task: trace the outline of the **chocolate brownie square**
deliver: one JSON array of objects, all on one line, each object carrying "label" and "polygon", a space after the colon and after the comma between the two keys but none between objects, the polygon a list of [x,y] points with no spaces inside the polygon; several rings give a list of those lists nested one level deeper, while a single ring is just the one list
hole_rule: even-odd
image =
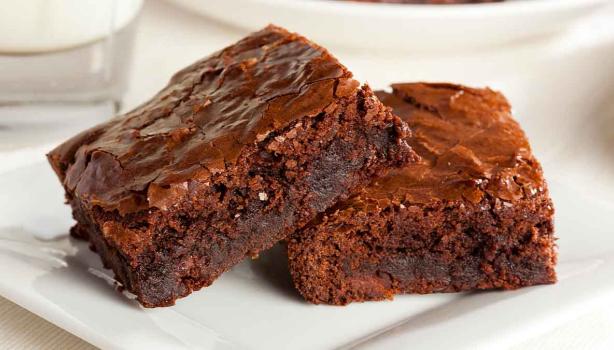
[{"label": "chocolate brownie square", "polygon": [[357,301],[388,299],[399,293],[452,292],[492,288],[509,289],[555,282],[556,253],[553,232],[553,208],[540,165],[533,155],[524,133],[511,115],[509,104],[501,94],[488,89],[476,89],[450,84],[409,83],[392,85],[393,93],[378,92],[379,99],[408,123],[413,135],[408,142],[423,160],[390,173],[350,198],[332,207],[289,240],[288,251],[290,270],[296,287],[309,302],[341,305]]},{"label": "chocolate brownie square", "polygon": [[74,236],[87,239],[116,277],[146,307],[173,305],[176,299],[210,284],[222,273],[247,256],[255,256],[311,220],[315,216],[389,168],[402,165],[415,156],[404,140],[405,125],[379,102],[368,86],[360,86],[349,71],[326,50],[301,36],[275,26],[269,26],[212,55],[197,62],[175,74],[168,85],[149,101],[134,110],[75,136],[52,151],[47,157],[63,184],[77,224],[71,231]]}]

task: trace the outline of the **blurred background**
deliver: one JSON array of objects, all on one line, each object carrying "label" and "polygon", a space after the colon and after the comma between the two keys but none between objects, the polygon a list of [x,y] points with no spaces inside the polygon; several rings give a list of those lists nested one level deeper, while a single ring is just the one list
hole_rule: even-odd
[{"label": "blurred background", "polygon": [[[44,153],[60,141],[115,114],[127,111],[148,99],[164,86],[174,72],[200,58],[226,46],[271,22],[299,32],[326,47],[361,80],[378,89],[385,89],[390,83],[406,81],[448,81],[479,87],[488,86],[501,91],[507,96],[550,180],[570,186],[606,202],[614,198],[614,16],[614,0],[513,0],[484,4],[456,5],[408,5],[326,0],[30,0],[17,1],[0,0],[0,173],[41,160]],[[0,348],[35,348],[53,345],[59,348],[88,348],[87,344],[0,297]],[[603,309],[570,323],[565,323],[547,335],[521,341],[518,349],[609,348],[614,347],[614,318],[610,309]]]}]

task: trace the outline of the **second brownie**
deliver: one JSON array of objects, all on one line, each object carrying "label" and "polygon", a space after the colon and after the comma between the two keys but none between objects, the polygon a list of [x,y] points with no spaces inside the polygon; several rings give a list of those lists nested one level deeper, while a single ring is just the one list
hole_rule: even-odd
[{"label": "second brownie", "polygon": [[531,151],[524,133],[511,116],[509,104],[501,94],[488,89],[474,89],[457,85],[416,83],[393,85],[393,93],[379,92],[380,99],[411,126],[413,135],[408,142],[423,160],[390,173],[348,200],[333,207],[292,238],[288,244],[289,264],[295,286],[306,299],[314,303],[345,304],[356,301],[387,299],[398,293],[426,293],[498,288],[509,289],[554,282],[556,257],[553,229],[553,209],[541,168]]}]

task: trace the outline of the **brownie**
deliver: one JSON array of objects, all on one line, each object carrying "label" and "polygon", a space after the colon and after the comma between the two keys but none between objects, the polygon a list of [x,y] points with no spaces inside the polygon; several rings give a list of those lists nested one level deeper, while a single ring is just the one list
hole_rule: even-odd
[{"label": "brownie", "polygon": [[77,135],[50,152],[48,158],[63,185],[77,223],[71,231],[73,236],[87,239],[124,288],[135,294],[141,304],[148,307],[173,305],[175,300],[212,283],[218,276],[247,256],[254,257],[311,220],[317,215],[388,169],[411,161],[415,155],[405,141],[406,126],[378,100],[368,86],[360,86],[349,71],[326,50],[303,37],[275,26],[269,26],[176,73],[165,88],[150,100],[132,111]]},{"label": "brownie", "polygon": [[379,99],[408,123],[413,135],[407,141],[420,157],[420,161],[390,172],[350,198],[332,207],[288,240],[288,253],[290,270],[296,287],[309,302],[341,305],[357,301],[389,299],[400,293],[452,292],[487,289],[509,289],[555,282],[556,253],[553,232],[553,208],[540,165],[533,155],[525,135],[511,115],[509,104],[500,93],[487,89],[475,89],[452,84],[406,83],[392,85],[392,93],[378,92]]}]

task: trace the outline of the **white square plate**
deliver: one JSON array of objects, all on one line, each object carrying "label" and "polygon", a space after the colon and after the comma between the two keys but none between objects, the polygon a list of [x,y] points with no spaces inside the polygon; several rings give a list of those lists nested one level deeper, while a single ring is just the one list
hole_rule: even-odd
[{"label": "white square plate", "polygon": [[[405,62],[397,57],[374,57],[346,54],[344,61],[359,75],[369,78],[373,86],[382,87],[388,82],[421,79],[458,81],[475,85],[489,84],[504,91],[513,103],[516,115],[529,135],[538,157],[544,166],[556,209],[556,226],[560,256],[558,268],[559,282],[555,285],[526,288],[518,291],[398,296],[394,301],[356,304],[345,307],[313,306],[302,301],[291,287],[283,254],[279,248],[261,255],[260,259],[244,262],[225,274],[211,286],[193,294],[169,308],[145,309],[114,290],[109,271],[102,268],[98,258],[85,244],[65,237],[72,221],[57,179],[40,155],[36,161],[25,160],[17,167],[0,169],[0,294],[18,304],[102,348],[149,349],[153,348],[260,349],[305,349],[361,347],[382,349],[429,348],[501,348],[542,332],[579,315],[593,306],[610,301],[614,291],[614,159],[611,151],[614,146],[614,78],[614,41],[590,48],[583,38],[579,47],[557,45],[545,48],[537,53],[533,50],[423,59],[419,56]],[[151,46],[152,57],[161,56],[158,43]],[[203,52],[203,47],[186,45],[192,54]],[[150,78],[149,72],[140,72],[138,67],[141,79]]]},{"label": "white square plate", "polygon": [[[356,304],[345,307],[313,306],[301,300],[291,287],[282,248],[277,247],[256,260],[244,262],[225,274],[211,286],[178,301],[175,307],[146,310],[114,290],[111,272],[103,269],[97,256],[87,249],[87,244],[66,238],[66,234],[72,223],[69,208],[63,204],[63,194],[55,175],[43,160],[4,172],[0,179],[0,294],[102,348],[148,349],[153,348],[231,348],[274,349],[291,347],[297,349],[360,347],[388,349],[444,347],[471,348],[509,345],[577,316],[590,307],[609,300],[614,292],[614,211],[611,182],[611,153],[598,151],[607,149],[613,107],[591,112],[591,124],[574,132],[574,147],[567,151],[565,147],[543,159],[557,213],[556,222],[560,259],[558,269],[559,281],[556,285],[527,288],[518,291],[398,296],[394,301]],[[548,133],[536,139],[543,140],[552,133]],[[551,144],[557,138],[550,136]]]},{"label": "white square plate", "polygon": [[[614,208],[556,182],[550,182],[557,209],[557,223],[561,254],[558,272],[560,281],[556,285],[535,287],[509,292],[491,292],[397,297],[393,302],[355,304],[346,307],[314,306],[303,302],[291,287],[282,250],[279,246],[255,261],[246,261],[225,274],[210,287],[178,301],[175,307],[146,310],[114,290],[110,272],[102,268],[97,256],[88,250],[86,244],[69,239],[64,235],[71,224],[69,208],[62,204],[63,196],[54,174],[44,162],[4,173],[0,178],[0,285],[0,294],[102,348],[227,348],[280,349],[290,346],[296,349],[332,348],[361,345],[385,349],[404,348],[404,344],[412,344],[412,348],[431,347],[439,348],[448,345],[466,347],[487,346],[495,341],[500,345],[573,316],[589,303],[597,303],[614,290]],[[51,240],[40,238],[60,236]]]}]

